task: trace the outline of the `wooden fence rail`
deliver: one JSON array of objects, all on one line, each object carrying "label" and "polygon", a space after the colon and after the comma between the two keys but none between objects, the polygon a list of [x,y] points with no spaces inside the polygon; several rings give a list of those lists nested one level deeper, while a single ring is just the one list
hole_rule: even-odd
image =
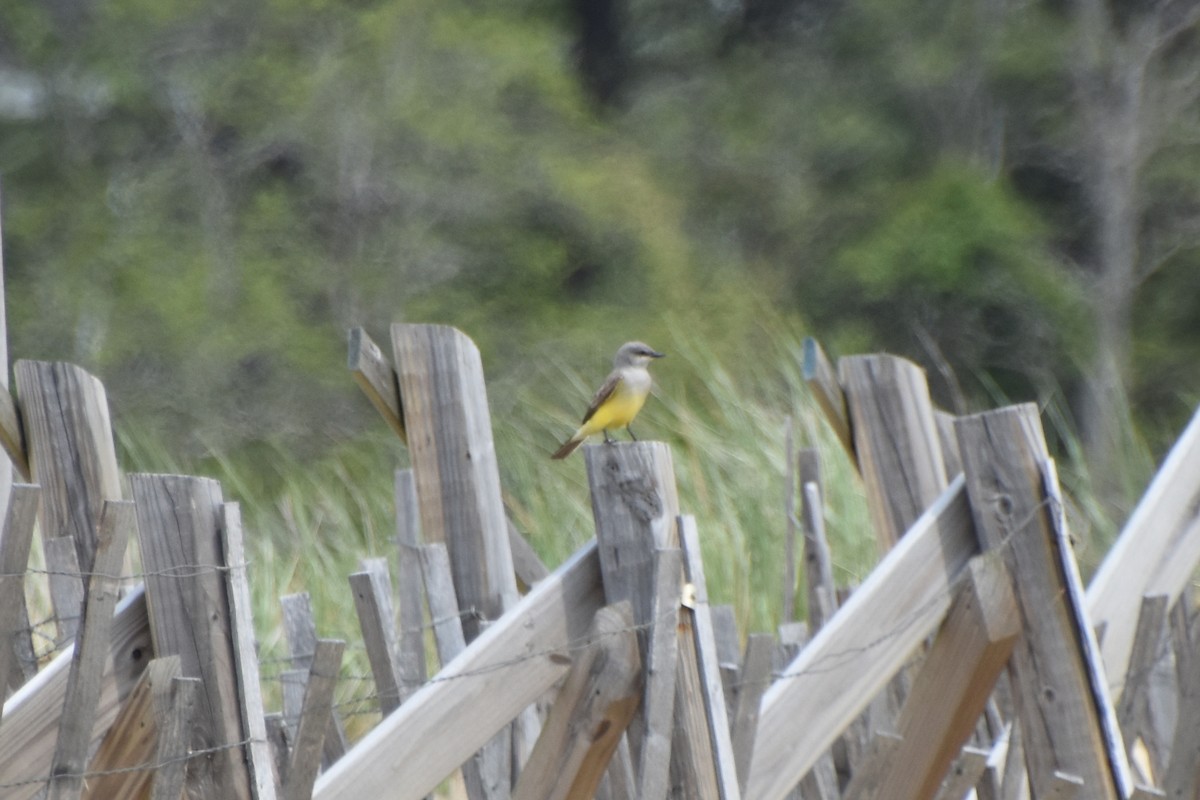
[{"label": "wooden fence rail", "polygon": [[[1070,547],[1060,487],[1033,406],[1014,406],[958,419],[932,406],[922,370],[892,355],[855,356],[833,363],[815,342],[806,343],[805,375],[864,482],[882,560],[850,595],[834,584],[823,518],[819,452],[803,449],[795,462],[803,568],[809,618],[772,634],[738,635],[730,612],[710,606],[699,545],[706,531],[680,507],[670,449],[654,441],[583,449],[597,537],[555,570],[544,567],[504,510],[479,353],[463,333],[443,326],[395,325],[390,359],[361,329],[351,334],[350,369],[370,400],[409,449],[413,468],[396,472],[396,568],[375,559],[349,577],[382,721],[350,744],[332,698],[346,643],[319,638],[307,594],[281,598],[290,656],[279,712],[263,708],[240,513],[209,478],[119,472],[103,384],[74,365],[17,361],[13,393],[0,380],[0,440],[15,469],[0,472],[0,687],[15,685],[0,714],[0,798],[27,798],[425,798],[460,769],[469,800],[597,797],[866,800],[1194,796],[1200,723],[1200,630],[1189,586],[1200,555],[1200,414],[1189,424],[1085,593]],[[49,582],[62,648],[31,676],[24,581]],[[40,539],[48,567],[29,567],[33,539]]]}]

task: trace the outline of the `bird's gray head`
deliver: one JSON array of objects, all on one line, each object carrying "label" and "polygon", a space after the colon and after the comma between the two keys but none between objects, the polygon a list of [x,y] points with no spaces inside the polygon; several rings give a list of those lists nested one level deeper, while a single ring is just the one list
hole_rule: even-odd
[{"label": "bird's gray head", "polygon": [[644,343],[637,341],[630,341],[621,346],[614,359],[614,368],[620,368],[628,366],[646,366],[652,359],[663,358],[665,354],[656,351]]}]

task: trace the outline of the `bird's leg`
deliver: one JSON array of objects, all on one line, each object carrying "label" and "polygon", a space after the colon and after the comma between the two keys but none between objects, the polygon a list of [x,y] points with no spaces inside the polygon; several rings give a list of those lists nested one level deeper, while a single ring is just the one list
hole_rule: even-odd
[{"label": "bird's leg", "polygon": [[611,445],[615,443],[615,440],[612,438],[607,429],[603,431],[604,440],[605,444]]},{"label": "bird's leg", "polygon": [[632,430],[631,425],[626,425],[626,429],[629,434],[630,438],[634,441],[638,441],[636,436]]}]

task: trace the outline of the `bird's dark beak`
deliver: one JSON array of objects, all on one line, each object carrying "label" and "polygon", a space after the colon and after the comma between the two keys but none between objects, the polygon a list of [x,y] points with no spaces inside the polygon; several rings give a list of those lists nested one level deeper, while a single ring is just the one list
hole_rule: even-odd
[{"label": "bird's dark beak", "polygon": [[651,351],[647,354],[656,359],[666,357],[665,353],[655,351]]}]

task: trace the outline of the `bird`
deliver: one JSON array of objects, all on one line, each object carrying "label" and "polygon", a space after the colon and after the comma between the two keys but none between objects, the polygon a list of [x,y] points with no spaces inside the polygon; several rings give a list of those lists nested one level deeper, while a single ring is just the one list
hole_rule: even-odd
[{"label": "bird", "polygon": [[556,460],[565,458],[581,445],[585,439],[596,433],[603,433],[606,444],[614,443],[608,431],[624,427],[635,442],[636,438],[630,426],[641,409],[651,389],[652,380],[647,368],[650,361],[666,356],[640,341],[630,341],[621,346],[614,357],[613,369],[592,399],[579,428],[551,457]]}]

